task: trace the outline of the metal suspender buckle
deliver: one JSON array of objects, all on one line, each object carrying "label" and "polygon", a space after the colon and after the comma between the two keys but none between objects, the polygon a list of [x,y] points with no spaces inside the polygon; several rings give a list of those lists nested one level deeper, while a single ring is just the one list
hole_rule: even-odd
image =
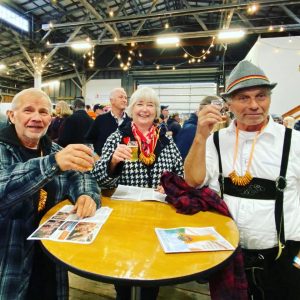
[{"label": "metal suspender buckle", "polygon": [[280,177],[277,177],[275,182],[276,186],[276,189],[281,192],[283,192],[285,190],[287,183],[286,178],[282,176],[278,176]]}]

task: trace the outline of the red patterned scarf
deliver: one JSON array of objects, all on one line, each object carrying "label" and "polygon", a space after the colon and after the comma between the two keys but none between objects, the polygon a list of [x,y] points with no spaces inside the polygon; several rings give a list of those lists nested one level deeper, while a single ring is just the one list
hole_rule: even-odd
[{"label": "red patterned scarf", "polygon": [[149,131],[146,135],[146,136],[139,130],[134,122],[132,122],[132,130],[133,134],[139,145],[140,153],[139,158],[144,164],[148,165],[152,165],[155,161],[156,157],[154,153],[155,148],[159,137],[159,130],[156,126],[152,125]]}]

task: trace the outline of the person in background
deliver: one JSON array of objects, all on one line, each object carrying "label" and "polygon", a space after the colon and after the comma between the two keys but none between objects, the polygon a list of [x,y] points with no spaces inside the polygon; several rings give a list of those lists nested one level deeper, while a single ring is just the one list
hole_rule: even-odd
[{"label": "person in background", "polygon": [[47,94],[38,89],[31,88],[22,91],[14,96],[9,116],[12,124],[0,131],[0,229],[1,233],[0,242],[0,291],[1,299],[46,299],[50,300],[63,299],[68,299],[68,276],[66,270],[57,265],[44,253],[39,242],[26,239],[37,227],[42,217],[48,210],[67,196],[75,204],[74,211],[80,218],[94,215],[100,201],[100,192],[97,184],[89,173],[81,172],[91,168],[94,162],[91,150],[84,145],[71,145],[63,149],[52,141],[46,134],[51,121],[51,101]]},{"label": "person in background", "polygon": [[293,129],[295,124],[295,118],[291,117],[293,116],[288,116],[284,118],[283,119],[283,125],[289,128]]},{"label": "person in background", "polygon": [[158,128],[159,127],[161,131],[166,132],[164,133],[168,132],[168,128],[166,122],[164,118],[165,118],[164,115],[160,114],[160,116],[154,121],[158,124]]},{"label": "person in background", "polygon": [[178,133],[181,129],[180,120],[179,114],[177,113],[173,113],[169,119],[167,124],[168,130],[172,132],[172,136],[175,140]]},{"label": "person in background", "polygon": [[[164,171],[171,171],[181,176],[183,175],[183,163],[179,152],[172,138],[167,137],[154,123],[160,112],[159,107],[159,101],[158,97],[153,89],[148,87],[140,87],[132,95],[130,104],[127,110],[128,114],[132,119],[132,122],[128,122],[123,124],[113,133],[109,137],[103,147],[101,159],[97,161],[91,173],[95,178],[100,186],[107,189],[115,188],[118,184],[141,187],[160,188],[160,177]],[[131,300],[131,286],[116,285],[117,297],[118,300]],[[158,287],[149,287],[147,288],[141,288],[141,299],[146,300],[156,299],[158,292]],[[138,146],[138,159],[132,162],[132,150],[127,145],[131,141],[135,141]]]},{"label": "person in background", "polygon": [[7,126],[8,124],[8,120],[6,115],[1,112],[0,113],[0,129],[1,129]]},{"label": "person in background", "polygon": [[[219,109],[212,105],[208,105],[199,112],[196,134],[192,145],[184,164],[186,182],[193,187],[207,185],[218,192],[220,191],[239,229],[240,235],[240,243],[243,250],[245,269],[249,285],[249,293],[252,299],[280,300],[284,299],[298,300],[300,293],[300,222],[300,167],[300,133],[294,130],[287,129],[283,126],[274,122],[269,115],[269,111],[271,100],[271,90],[277,85],[269,81],[262,69],[247,61],[241,61],[233,70],[228,79],[226,93],[222,96],[226,98],[230,110],[235,114],[235,119],[230,125],[211,136],[211,131],[216,122],[221,121],[222,117]],[[291,135],[290,151],[288,151],[289,135]],[[219,167],[219,157],[221,162]]]},{"label": "person in background", "polygon": [[271,114],[271,116],[274,122],[278,123],[279,124],[283,124],[283,120],[281,115],[273,114]]},{"label": "person in background", "polygon": [[104,109],[104,105],[96,104],[95,104],[93,108],[94,114],[95,112],[96,117],[103,114],[104,112],[105,114]]},{"label": "person in background", "polygon": [[66,118],[60,135],[57,141],[58,144],[64,147],[70,144],[85,143],[85,136],[93,122],[94,122],[92,118],[88,115],[85,109],[85,105],[83,100],[79,99],[75,99],[72,106],[73,108],[73,114]]},{"label": "person in background", "polygon": [[110,134],[114,132],[122,123],[130,120],[130,119],[125,112],[127,105],[127,94],[123,88],[115,88],[110,92],[111,111],[102,115],[98,116],[88,131],[86,137],[87,142],[93,143],[95,151],[101,157],[101,152],[104,144]]},{"label": "person in background", "polygon": [[55,109],[55,115],[56,115],[52,120],[47,133],[51,139],[55,142],[57,142],[61,133],[66,118],[72,114],[72,112],[70,108],[68,103],[64,101],[60,101],[56,104]]},{"label": "person in background", "polygon": [[300,120],[298,120],[295,122],[294,129],[300,131]]},{"label": "person in background", "polygon": [[195,136],[197,125],[198,119],[197,115],[205,106],[210,104],[212,100],[219,100],[220,98],[221,97],[211,95],[213,96],[207,96],[202,99],[200,103],[199,108],[196,112],[191,114],[188,120],[185,121],[182,128],[177,135],[175,139],[175,142],[180,152],[183,159],[184,161],[186,157],[193,142]]},{"label": "person in background", "polygon": [[92,107],[89,105],[85,105],[85,109],[87,113],[93,120],[95,119],[97,115],[96,115],[94,110],[90,108]]},{"label": "person in background", "polygon": [[160,106],[161,112],[162,117],[163,116],[162,118],[166,123],[169,117],[169,112],[168,107],[170,106],[162,105]]}]

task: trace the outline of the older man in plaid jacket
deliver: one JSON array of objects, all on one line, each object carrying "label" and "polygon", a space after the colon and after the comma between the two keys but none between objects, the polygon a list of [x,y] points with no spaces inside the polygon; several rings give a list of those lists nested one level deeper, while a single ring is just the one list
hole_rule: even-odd
[{"label": "older man in plaid jacket", "polygon": [[11,125],[0,131],[0,266],[0,299],[68,299],[67,272],[53,263],[42,251],[38,242],[26,239],[37,226],[44,213],[61,200],[67,198],[75,203],[74,210],[79,217],[92,216],[99,205],[100,195],[96,182],[86,173],[74,172],[87,170],[93,166],[93,160],[91,150],[84,145],[70,145],[63,149],[53,142],[45,135],[51,120],[51,101],[45,93],[37,89],[27,89],[17,94],[12,101],[12,109],[10,115]]}]

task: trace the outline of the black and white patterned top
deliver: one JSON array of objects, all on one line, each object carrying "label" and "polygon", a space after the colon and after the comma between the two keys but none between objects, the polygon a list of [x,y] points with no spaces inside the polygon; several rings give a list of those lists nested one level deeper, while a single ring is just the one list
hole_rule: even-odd
[{"label": "black and white patterned top", "polygon": [[119,163],[113,175],[108,173],[110,161],[115,150],[120,143],[122,143],[123,137],[130,137],[131,140],[135,140],[131,128],[131,122],[127,122],[126,124],[122,125],[113,133],[108,138],[102,150],[101,158],[95,165],[92,174],[96,179],[101,188],[115,188],[119,184],[132,186],[156,188],[160,183],[160,177],[164,171],[171,171],[183,177],[183,162],[179,151],[172,138],[166,137],[165,132],[161,132],[155,149],[156,160],[154,164],[150,166],[145,165],[140,161],[132,162],[128,161]]}]

